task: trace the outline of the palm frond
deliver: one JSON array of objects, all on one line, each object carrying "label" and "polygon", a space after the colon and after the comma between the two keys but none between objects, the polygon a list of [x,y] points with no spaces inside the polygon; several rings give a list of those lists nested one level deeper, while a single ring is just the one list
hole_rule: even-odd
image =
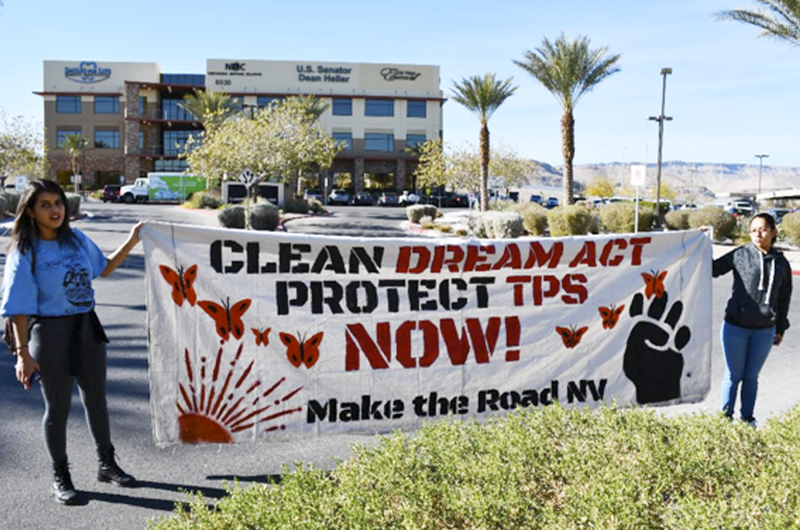
[{"label": "palm frond", "polygon": [[800,46],[800,0],[757,0],[758,4],[763,5],[762,9],[754,10],[738,9],[722,11],[715,14],[715,19],[719,21],[726,21],[730,20],[749,24],[760,28],[759,37],[773,38],[787,42],[795,46]]}]

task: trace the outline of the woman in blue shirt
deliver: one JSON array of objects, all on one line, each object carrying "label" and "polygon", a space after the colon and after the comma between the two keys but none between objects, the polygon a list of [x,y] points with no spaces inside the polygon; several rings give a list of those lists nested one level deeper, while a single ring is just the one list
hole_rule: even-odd
[{"label": "woman in blue shirt", "polygon": [[136,480],[117,465],[111,441],[106,398],[106,336],[94,310],[94,291],[90,282],[98,276],[107,276],[115,270],[139,241],[140,222],[131,231],[126,241],[108,257],[82,232],[70,227],[64,191],[54,181],[32,181],[21,198],[13,227],[3,276],[1,314],[12,319],[16,342],[16,377],[25,388],[30,388],[39,378],[46,407],[43,422],[45,444],[53,462],[54,476],[53,491],[57,501],[63,504],[76,504],[78,497],[70,477],[66,451],[66,427],[74,384],[78,383],[90,431],[96,445],[99,463],[97,479],[130,488]]}]

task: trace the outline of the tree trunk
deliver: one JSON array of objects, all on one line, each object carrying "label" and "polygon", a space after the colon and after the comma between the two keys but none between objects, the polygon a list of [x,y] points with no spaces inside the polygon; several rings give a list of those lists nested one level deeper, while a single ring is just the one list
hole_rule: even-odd
[{"label": "tree trunk", "polygon": [[481,170],[480,199],[480,211],[488,211],[488,178],[489,174],[490,142],[488,126],[487,122],[483,120],[480,135],[480,148]]},{"label": "tree trunk", "polygon": [[571,109],[566,109],[561,121],[562,137],[562,153],[564,158],[563,181],[564,205],[569,205],[573,203],[572,187],[573,181],[573,162],[575,149],[574,148],[574,118]]}]

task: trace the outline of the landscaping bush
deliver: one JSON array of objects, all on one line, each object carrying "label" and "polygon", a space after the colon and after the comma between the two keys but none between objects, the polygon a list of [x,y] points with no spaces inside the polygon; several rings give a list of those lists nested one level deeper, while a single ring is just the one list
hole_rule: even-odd
[{"label": "landscaping bush", "polygon": [[690,228],[713,227],[714,237],[717,240],[724,240],[732,237],[736,229],[736,220],[733,215],[713,206],[706,206],[701,209],[693,212],[689,215],[689,224]]},{"label": "landscaping bush", "polygon": [[[629,202],[625,201],[608,204],[599,210],[599,214],[602,225],[608,232],[615,233],[631,233],[635,231],[636,219],[636,206],[634,202]],[[655,216],[655,209],[650,207],[640,205],[639,210],[638,231],[647,231],[651,229]]]},{"label": "landscaping bush", "polygon": [[8,211],[9,205],[7,200],[1,193],[0,196],[0,216],[3,216],[9,213],[13,213]]},{"label": "landscaping bush", "polygon": [[19,204],[20,198],[19,192],[10,190],[6,190],[0,194],[7,202],[7,207],[5,211],[9,212],[11,215],[15,215]]},{"label": "landscaping bush", "polygon": [[508,210],[519,214],[523,219],[523,226],[529,234],[539,236],[546,235],[548,226],[547,214],[547,210],[539,204],[531,202],[525,202],[521,203],[513,203]]},{"label": "landscaping bush", "polygon": [[241,229],[245,228],[245,207],[242,205],[228,205],[218,213],[218,218],[220,225],[225,228],[234,228]]},{"label": "landscaping bush", "polygon": [[780,230],[787,239],[794,245],[800,246],[800,212],[793,212],[783,216],[780,225],[778,225]]},{"label": "landscaping bush", "polygon": [[73,193],[66,193],[67,204],[66,206],[67,210],[67,214],[70,218],[76,216],[80,212],[81,196]]},{"label": "landscaping bush", "polygon": [[220,198],[216,194],[209,192],[202,191],[192,194],[186,204],[187,207],[194,209],[216,209],[220,207],[222,203]]},{"label": "landscaping bush", "polygon": [[324,205],[321,201],[314,199],[308,199],[307,202],[308,203],[310,212],[314,214],[322,214],[327,213],[327,211],[324,206]]},{"label": "landscaping bush", "polygon": [[648,409],[565,409],[556,404],[547,407],[519,410],[503,418],[490,419],[484,424],[447,420],[429,423],[416,433],[380,437],[375,447],[354,446],[353,458],[341,462],[330,472],[299,464],[293,472],[285,467],[279,482],[241,488],[236,483],[212,510],[200,493],[168,519],[150,523],[150,530],[216,530],[225,528],[316,529],[548,529],[553,528],[602,529],[798,528],[800,477],[800,408],[796,408],[758,430],[716,414],[667,416]]},{"label": "landscaping bush", "polygon": [[307,200],[300,198],[291,197],[287,197],[284,203],[284,207],[283,208],[286,213],[303,214],[308,214],[311,208]]},{"label": "landscaping bush", "polygon": [[280,224],[280,212],[277,206],[269,202],[260,202],[250,207],[251,214],[250,219],[251,228],[255,230],[275,231]]},{"label": "landscaping bush", "polygon": [[557,237],[575,235],[583,235],[591,233],[598,233],[600,223],[598,215],[594,212],[583,206],[579,205],[568,205],[570,206],[559,207],[548,210],[547,215],[549,230],[551,235]]},{"label": "landscaping bush", "polygon": [[690,228],[689,222],[689,218],[692,212],[689,210],[674,210],[676,211],[671,211],[666,214],[664,219],[667,227],[671,230],[686,230]]},{"label": "landscaping bush", "polygon": [[406,207],[406,215],[410,222],[415,224],[419,224],[422,217],[429,217],[435,220],[438,216],[438,210],[436,206],[432,205],[414,205]]},{"label": "landscaping bush", "polygon": [[476,237],[492,239],[508,239],[517,238],[525,233],[522,216],[514,212],[509,212],[487,211],[472,216],[471,220],[473,232]]}]

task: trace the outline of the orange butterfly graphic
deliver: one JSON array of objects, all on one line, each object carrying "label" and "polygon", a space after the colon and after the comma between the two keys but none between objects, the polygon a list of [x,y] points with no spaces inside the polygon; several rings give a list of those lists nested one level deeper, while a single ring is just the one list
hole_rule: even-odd
[{"label": "orange butterfly graphic", "polygon": [[269,343],[269,339],[268,336],[272,328],[267,328],[263,330],[259,330],[258,328],[251,328],[251,330],[255,336],[255,342],[257,346],[262,345],[266,347]]},{"label": "orange butterfly graphic", "polygon": [[588,329],[588,326],[586,326],[576,329],[574,325],[569,328],[561,327],[556,327],[556,332],[560,335],[565,346],[571,349],[577,346]]},{"label": "orange butterfly graphic", "polygon": [[598,310],[602,318],[602,325],[604,329],[613,329],[617,323],[626,305],[622,305],[617,308],[612,304],[610,308],[608,307],[599,307]]},{"label": "orange butterfly graphic", "polygon": [[319,347],[323,338],[323,332],[317,333],[307,340],[305,340],[305,334],[302,338],[288,333],[280,332],[279,335],[280,339],[287,348],[286,354],[290,363],[297,368],[304,364],[309,369],[315,365],[319,358]]},{"label": "orange butterfly graphic", "polygon": [[665,290],[663,282],[667,274],[667,271],[660,272],[651,270],[651,274],[646,273],[642,273],[642,276],[645,282],[645,296],[649,299],[655,294],[656,298],[661,298],[664,294]]},{"label": "orange butterfly graphic", "polygon": [[241,339],[244,334],[245,329],[242,319],[243,315],[251,305],[251,299],[244,299],[237,302],[231,306],[229,297],[223,306],[211,301],[199,301],[198,304],[215,322],[217,332],[224,342],[228,340],[231,334],[237,339]]},{"label": "orange butterfly graphic", "polygon": [[172,287],[172,298],[178,306],[182,306],[185,299],[191,306],[195,305],[197,298],[193,285],[197,277],[198,265],[193,265],[184,271],[183,267],[179,266],[177,272],[171,268],[165,265],[159,265],[160,272],[164,278]]}]

